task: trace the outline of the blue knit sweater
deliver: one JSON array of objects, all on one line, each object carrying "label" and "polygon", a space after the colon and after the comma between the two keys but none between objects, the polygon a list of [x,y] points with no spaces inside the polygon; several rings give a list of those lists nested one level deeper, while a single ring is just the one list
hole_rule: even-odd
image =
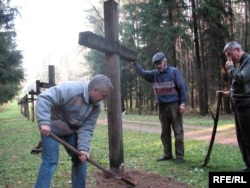
[{"label": "blue knit sweater", "polygon": [[153,87],[156,99],[156,102],[160,104],[165,104],[172,103],[178,101],[180,105],[181,104],[185,104],[187,97],[186,91],[187,93],[187,91],[185,83],[180,71],[176,68],[175,67],[167,66],[165,70],[161,72],[156,69],[152,70],[145,70],[137,63],[135,63],[134,66],[136,73],[142,78],[147,81],[151,83],[153,83]]}]

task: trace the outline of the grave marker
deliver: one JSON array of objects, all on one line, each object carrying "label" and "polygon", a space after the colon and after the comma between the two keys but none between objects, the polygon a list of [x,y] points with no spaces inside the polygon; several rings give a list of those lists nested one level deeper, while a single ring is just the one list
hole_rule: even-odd
[{"label": "grave marker", "polygon": [[123,154],[122,121],[121,97],[120,74],[120,58],[121,58],[127,61],[133,61],[137,59],[137,53],[119,44],[119,20],[118,7],[117,3],[113,0],[109,0],[104,3],[104,16],[105,38],[102,37],[90,32],[81,32],[79,35],[79,44],[83,45],[95,50],[105,53],[106,74],[111,80],[114,87],[107,99],[108,113],[108,126],[109,146],[110,168],[116,170],[123,170],[124,157]]}]

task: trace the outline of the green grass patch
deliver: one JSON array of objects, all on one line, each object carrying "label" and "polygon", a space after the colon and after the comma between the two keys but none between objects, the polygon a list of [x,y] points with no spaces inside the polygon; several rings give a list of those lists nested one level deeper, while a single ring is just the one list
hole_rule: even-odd
[{"label": "green grass patch", "polygon": [[[209,126],[210,126],[214,124],[214,120],[213,119],[210,115],[206,116],[202,116],[195,114],[196,115],[184,114],[183,119],[183,123],[189,125]],[[148,115],[146,116],[142,115],[138,115],[129,114],[122,116],[124,122],[142,122],[145,124],[146,121],[149,125],[155,124],[159,124],[159,120],[158,115]],[[218,124],[221,125],[233,125],[234,123],[234,118],[232,114],[222,114],[220,115],[219,116],[219,120]],[[106,114],[102,113],[101,117],[105,117]]]},{"label": "green grass patch", "polygon": [[[204,188],[208,187],[208,173],[211,171],[235,171],[243,166],[239,148],[235,146],[216,144],[214,145],[210,160],[206,167],[202,166],[208,147],[208,143],[189,139],[185,139],[185,163],[181,164],[177,164],[173,161],[163,162],[157,162],[156,159],[162,155],[162,145],[160,139],[160,135],[155,133],[149,133],[127,130],[123,130],[123,140],[124,162],[125,170],[140,170],[175,178],[177,180],[188,183],[193,188]],[[17,188],[23,188],[32,187],[35,181],[40,163],[40,154],[31,156],[30,152],[33,147],[36,146],[40,138],[38,130],[37,123],[26,119],[20,112],[17,104],[13,102],[0,111],[0,187]],[[108,133],[107,126],[97,125],[93,138],[90,155],[92,159],[98,162],[109,170],[109,164]],[[60,149],[60,158],[59,165],[53,179],[53,183],[52,187],[64,187],[62,188],[72,187],[68,183],[70,180],[71,164],[70,159],[62,146]],[[127,115],[122,117],[132,121],[137,121],[158,122],[158,116],[145,116]],[[100,170],[90,164],[88,166],[88,174],[89,188],[95,187],[95,180],[91,178],[91,174]],[[232,121],[224,120],[226,122],[220,121],[221,124],[232,124]],[[198,120],[195,116],[193,122],[203,121],[203,119]],[[190,116],[190,123],[192,119]]]}]

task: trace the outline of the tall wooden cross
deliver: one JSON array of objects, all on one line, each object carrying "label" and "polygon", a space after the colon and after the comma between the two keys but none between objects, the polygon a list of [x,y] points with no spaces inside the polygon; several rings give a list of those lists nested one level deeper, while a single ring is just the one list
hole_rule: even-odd
[{"label": "tall wooden cross", "polygon": [[101,52],[105,53],[105,61],[106,73],[110,78],[113,85],[113,89],[107,100],[108,110],[108,125],[109,147],[109,152],[110,168],[116,170],[123,169],[124,158],[123,153],[122,121],[121,97],[120,74],[120,58],[129,61],[133,61],[137,59],[137,53],[119,44],[119,20],[118,7],[117,3],[113,0],[109,0],[104,3],[104,18],[105,38],[102,37],[90,32],[81,32],[79,35],[79,44],[83,45]]}]

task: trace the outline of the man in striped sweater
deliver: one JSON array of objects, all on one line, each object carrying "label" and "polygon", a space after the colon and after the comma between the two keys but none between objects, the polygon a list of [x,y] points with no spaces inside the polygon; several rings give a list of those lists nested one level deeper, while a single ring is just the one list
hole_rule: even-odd
[{"label": "man in striped sweater", "polygon": [[159,119],[161,123],[162,132],[161,133],[161,139],[164,149],[163,156],[156,160],[159,161],[164,161],[169,160],[173,158],[172,151],[171,133],[171,129],[173,130],[175,139],[175,147],[176,163],[184,163],[184,142],[183,119],[183,114],[185,111],[185,104],[187,97],[187,92],[185,83],[183,78],[180,72],[177,68],[169,66],[165,54],[160,51],[153,56],[152,61],[156,68],[152,70],[146,70],[142,68],[137,62],[131,62],[134,66],[135,71],[140,77],[149,82],[153,84],[154,91],[156,100],[159,106]]}]

